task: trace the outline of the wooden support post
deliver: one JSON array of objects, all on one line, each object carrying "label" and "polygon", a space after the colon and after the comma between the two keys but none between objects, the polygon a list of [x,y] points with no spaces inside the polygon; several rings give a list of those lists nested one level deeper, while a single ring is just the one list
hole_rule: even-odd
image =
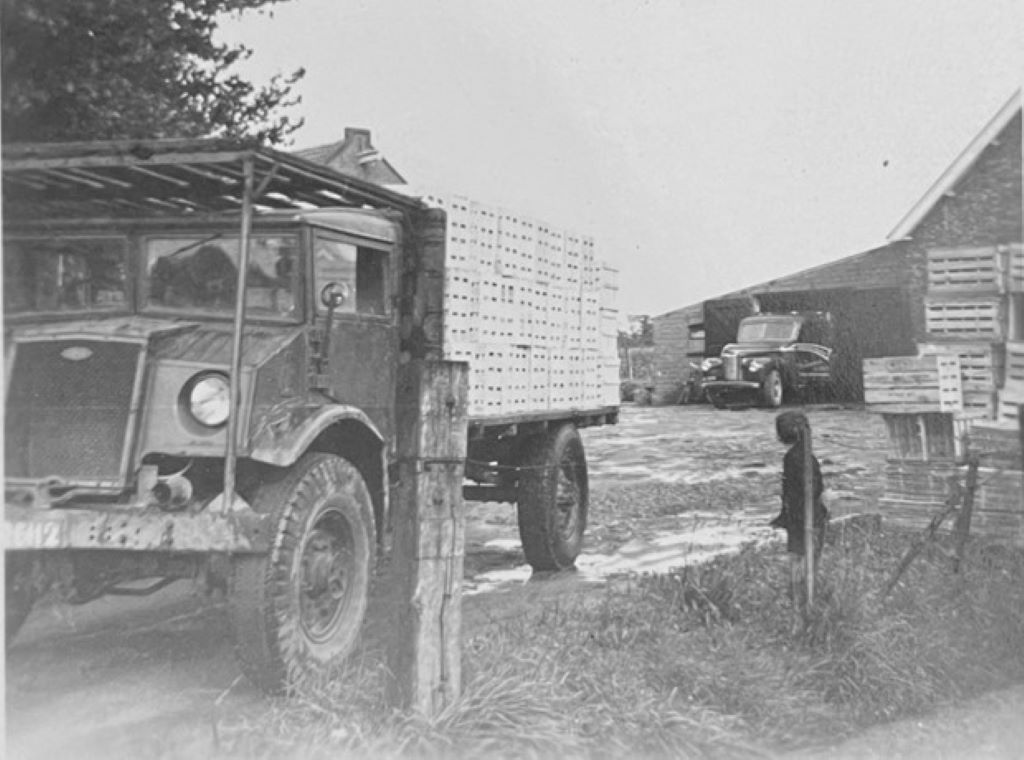
[{"label": "wooden support post", "polygon": [[815,505],[813,456],[810,424],[806,421],[801,432],[803,450],[804,486],[804,530],[806,601],[805,614],[809,612],[814,602],[815,544]]},{"label": "wooden support post", "polygon": [[392,704],[431,717],[458,698],[461,684],[461,601],[465,532],[462,485],[467,444],[468,368],[465,363],[415,360],[399,367],[397,403],[398,483],[392,522],[395,527],[390,589],[393,638],[388,656],[392,680]]}]

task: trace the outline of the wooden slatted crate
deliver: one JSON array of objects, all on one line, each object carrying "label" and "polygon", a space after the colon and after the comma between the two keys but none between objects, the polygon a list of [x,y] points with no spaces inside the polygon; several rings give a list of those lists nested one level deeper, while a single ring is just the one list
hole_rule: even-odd
[{"label": "wooden slatted crate", "polygon": [[1022,455],[1019,429],[1016,420],[1009,421],[995,420],[974,420],[969,428],[969,450],[981,456],[982,465],[1006,467],[1016,469],[1022,467]]},{"label": "wooden slatted crate", "polygon": [[996,247],[969,248],[932,249],[928,251],[927,273],[928,277],[928,293],[933,294],[969,293],[980,294],[999,294],[1004,292],[1004,281],[1002,269]]},{"label": "wooden slatted crate", "polygon": [[549,409],[551,401],[551,377],[550,354],[549,349],[542,347],[532,347],[530,351],[530,390],[531,408],[538,409]]},{"label": "wooden slatted crate", "polygon": [[1017,423],[1019,414],[1018,407],[1024,404],[1024,382],[1008,382],[999,392],[999,400],[997,420],[1009,423]]},{"label": "wooden slatted crate", "polygon": [[620,379],[621,369],[619,361],[612,361],[605,359],[600,369],[601,377],[601,404],[613,406],[620,404]]},{"label": "wooden slatted crate", "polygon": [[981,342],[962,342],[958,343],[927,343],[918,345],[919,354],[923,356],[932,355],[955,355],[959,358],[962,395],[962,416],[974,418],[991,418],[995,416],[997,386],[1003,381],[1005,352],[1002,346]]},{"label": "wooden slatted crate", "polygon": [[979,468],[978,478],[979,486],[976,492],[974,507],[978,512],[1006,512],[1015,514],[1024,520],[1024,476],[1020,469],[1019,461],[1016,469],[1009,469],[986,467]]},{"label": "wooden slatted crate", "polygon": [[1021,537],[1024,535],[1022,515],[1018,512],[1000,511],[978,511],[972,516],[971,531],[972,535],[988,536],[1011,541],[1019,545],[1024,542]]},{"label": "wooden slatted crate", "polygon": [[1008,247],[1007,253],[1008,261],[1007,268],[1008,288],[1010,292],[1017,293],[1024,293],[1024,247],[1020,244],[1013,244]]},{"label": "wooden slatted crate", "polygon": [[[954,489],[962,488],[966,480],[966,466],[945,462],[915,462],[903,460],[889,460],[885,467],[885,492],[879,501],[880,512],[887,523],[914,530],[923,529],[935,514],[943,510]],[[971,528],[972,534],[1019,540],[1024,537],[1024,491],[1021,471],[981,466],[978,473],[978,485],[975,492]],[[947,519],[942,529],[948,531],[953,529],[956,520],[954,516]]]},{"label": "wooden slatted crate", "polygon": [[[976,341],[974,342],[939,343],[918,343],[918,352],[921,356],[953,354],[959,358],[961,372],[961,385],[964,390],[991,390],[1001,384],[1005,365],[1005,353],[1000,345]],[[1021,343],[1022,372],[1024,372],[1024,343]]]},{"label": "wooden slatted crate", "polygon": [[963,456],[963,439],[966,429],[967,422],[954,419],[953,415],[944,413],[902,414],[887,414],[882,415],[888,431],[891,457],[895,460],[906,461],[953,461]]},{"label": "wooden slatted crate", "polygon": [[954,487],[950,483],[961,479],[961,470],[952,460],[938,461],[918,461],[889,459],[886,463],[884,470],[885,480],[885,498],[893,500],[934,502],[941,503],[946,500]]},{"label": "wooden slatted crate", "polygon": [[1015,341],[1006,343],[1006,359],[1005,380],[1003,388],[999,391],[999,406],[997,418],[1015,423],[1018,417],[1017,405],[1024,404],[1024,342]]},{"label": "wooden slatted crate", "polygon": [[989,342],[1000,342],[1005,334],[1006,305],[1004,298],[999,296],[986,296],[957,298],[929,296],[925,299],[925,329],[932,340],[979,340]]},{"label": "wooden slatted crate", "polygon": [[1006,344],[1006,354],[1005,377],[1006,384],[1020,383],[1024,383],[1024,342],[1020,341],[1008,341]]},{"label": "wooden slatted crate", "polygon": [[922,413],[939,412],[960,413],[963,407],[958,357],[952,355],[915,357],[888,357],[863,359],[863,381],[865,400],[869,411],[888,413]]},{"label": "wooden slatted crate", "polygon": [[600,265],[600,307],[603,309],[613,309],[617,307],[619,286],[618,279],[618,270],[612,267],[605,262]]}]

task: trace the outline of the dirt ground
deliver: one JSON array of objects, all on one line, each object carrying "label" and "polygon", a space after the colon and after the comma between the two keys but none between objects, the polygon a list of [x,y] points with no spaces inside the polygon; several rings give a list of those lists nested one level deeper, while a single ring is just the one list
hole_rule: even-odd
[{"label": "dirt ground", "polygon": [[[469,504],[463,613],[466,636],[486,623],[562,595],[584,593],[622,572],[657,572],[729,551],[748,541],[780,541],[767,524],[778,508],[778,475],[783,449],[774,439],[772,414],[762,410],[716,411],[706,407],[624,407],[620,425],[583,431],[591,473],[591,509],[586,545],[576,571],[532,579],[519,545],[512,506]],[[233,659],[223,604],[184,582],[148,598],[106,598],[85,606],[44,605],[34,611],[6,656],[6,716],[8,758],[208,757],[217,753],[218,736],[259,718],[264,698],[241,677]],[[1024,741],[1019,717],[1024,714],[1024,687],[994,695],[931,719],[888,725],[827,752],[827,757],[1019,757]],[[817,407],[810,412],[814,448],[822,464],[834,517],[870,511],[881,492],[886,440],[880,419],[851,408]],[[951,735],[975,737],[966,744],[952,742]]]}]

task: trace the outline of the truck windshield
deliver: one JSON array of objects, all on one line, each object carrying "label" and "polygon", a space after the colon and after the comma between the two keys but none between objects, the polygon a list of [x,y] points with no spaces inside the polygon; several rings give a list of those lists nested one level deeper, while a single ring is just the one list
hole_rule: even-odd
[{"label": "truck windshield", "polygon": [[112,238],[64,237],[60,238],[9,240],[4,241],[3,267],[4,281],[4,314],[59,312],[106,311],[126,308],[128,304],[126,272],[126,247],[124,239]]},{"label": "truck windshield", "polygon": [[790,341],[796,339],[800,326],[799,320],[777,320],[754,319],[752,320],[744,320],[740,325],[737,337],[737,342],[754,342],[763,340],[772,341]]},{"label": "truck windshield", "polygon": [[[145,284],[143,289],[144,307],[152,310],[179,310],[191,313],[202,311],[230,314],[234,307],[240,244],[240,237],[216,234],[201,236],[171,236],[146,238],[144,245]],[[250,239],[250,260],[246,292],[247,315],[291,317],[295,314],[299,284],[298,240],[295,235],[253,235]]]}]

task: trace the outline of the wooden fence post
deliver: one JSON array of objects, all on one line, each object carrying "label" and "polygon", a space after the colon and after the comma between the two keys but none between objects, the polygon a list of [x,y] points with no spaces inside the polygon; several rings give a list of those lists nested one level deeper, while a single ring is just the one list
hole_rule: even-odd
[{"label": "wooden fence post", "polygon": [[814,474],[811,432],[809,421],[806,421],[801,432],[803,446],[804,498],[804,530],[806,601],[805,614],[809,613],[814,604],[815,566],[815,531],[814,521],[815,511]]},{"label": "wooden fence post", "polygon": [[387,655],[392,676],[391,702],[397,706],[432,717],[458,697],[461,685],[461,602],[465,530],[462,489],[467,442],[468,368],[467,363],[415,360],[399,367],[397,409],[398,486],[392,516],[394,531],[390,585],[392,637]]},{"label": "wooden fence post", "polygon": [[953,571],[958,573],[963,559],[967,540],[970,534],[974,503],[978,481],[979,457],[977,453],[971,453],[968,457],[968,467],[961,509],[953,531],[956,535],[955,550],[955,556],[953,562]]}]

